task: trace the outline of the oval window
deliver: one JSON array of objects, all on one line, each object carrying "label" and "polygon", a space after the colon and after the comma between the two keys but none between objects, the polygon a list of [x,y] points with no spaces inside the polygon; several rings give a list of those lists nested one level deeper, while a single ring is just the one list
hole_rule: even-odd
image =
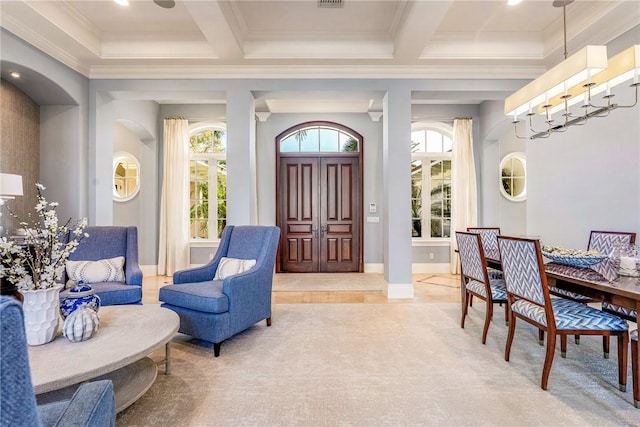
[{"label": "oval window", "polygon": [[113,162],[113,201],[123,202],[130,200],[138,194],[140,187],[140,166],[136,157],[129,153],[124,152],[114,153]]},{"label": "oval window", "polygon": [[503,158],[500,164],[500,190],[502,195],[508,199],[514,201],[522,201],[526,199],[526,154],[517,152],[515,153],[510,153]]}]

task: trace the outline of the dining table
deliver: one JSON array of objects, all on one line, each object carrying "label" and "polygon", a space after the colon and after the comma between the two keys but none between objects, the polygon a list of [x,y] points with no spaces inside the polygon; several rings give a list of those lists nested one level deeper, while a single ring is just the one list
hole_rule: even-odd
[{"label": "dining table", "polygon": [[[640,312],[640,277],[619,276],[612,280],[608,280],[591,268],[581,268],[549,262],[545,264],[545,270],[548,286],[574,292],[594,298],[600,301],[611,303]],[[499,250],[485,250],[485,256],[487,266],[498,270],[502,270]],[[639,351],[633,364],[638,372],[633,372],[633,378],[640,378],[640,353]],[[633,383],[634,390],[640,389],[640,384]]]}]

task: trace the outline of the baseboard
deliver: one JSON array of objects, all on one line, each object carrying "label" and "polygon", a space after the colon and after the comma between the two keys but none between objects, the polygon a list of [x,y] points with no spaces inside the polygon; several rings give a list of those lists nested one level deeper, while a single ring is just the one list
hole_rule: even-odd
[{"label": "baseboard", "polygon": [[[415,274],[431,273],[436,274],[446,274],[450,272],[450,263],[412,263],[412,273]],[[364,273],[373,273],[384,274],[384,263],[366,263],[364,266]]]},{"label": "baseboard", "polygon": [[413,284],[387,284],[383,288],[383,292],[388,299],[411,299],[414,297]]}]

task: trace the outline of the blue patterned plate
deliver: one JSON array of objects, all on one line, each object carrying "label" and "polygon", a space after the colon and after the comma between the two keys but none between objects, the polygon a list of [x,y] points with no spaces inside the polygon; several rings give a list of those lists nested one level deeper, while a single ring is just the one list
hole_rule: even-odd
[{"label": "blue patterned plate", "polygon": [[602,254],[594,255],[572,255],[558,254],[542,251],[542,255],[550,260],[555,263],[579,268],[586,268],[598,263],[609,257]]}]

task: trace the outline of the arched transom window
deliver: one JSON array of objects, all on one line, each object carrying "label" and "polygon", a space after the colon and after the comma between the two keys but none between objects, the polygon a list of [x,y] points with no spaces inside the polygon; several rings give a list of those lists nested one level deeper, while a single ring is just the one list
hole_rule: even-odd
[{"label": "arched transom window", "polygon": [[335,152],[358,152],[360,149],[358,139],[341,129],[323,125],[313,125],[306,127],[297,129],[280,140],[280,151],[293,153],[300,152],[318,153]]}]

